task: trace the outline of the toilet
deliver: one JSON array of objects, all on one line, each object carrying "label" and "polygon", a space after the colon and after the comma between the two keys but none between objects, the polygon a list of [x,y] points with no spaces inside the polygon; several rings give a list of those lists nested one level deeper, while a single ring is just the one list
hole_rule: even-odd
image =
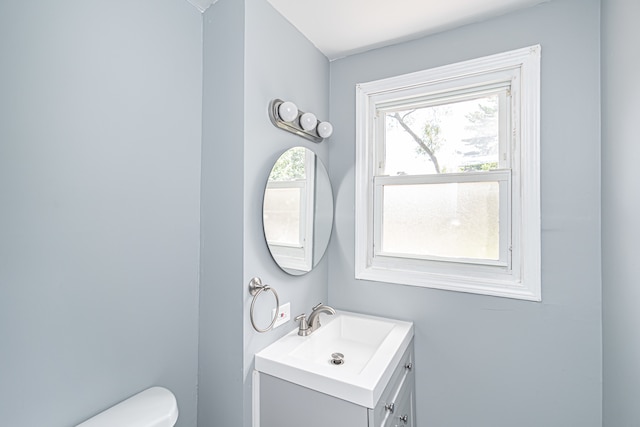
[{"label": "toilet", "polygon": [[176,399],[172,392],[165,388],[161,387],[152,387],[133,396],[108,409],[78,425],[75,427],[174,427],[178,417],[178,409]]}]

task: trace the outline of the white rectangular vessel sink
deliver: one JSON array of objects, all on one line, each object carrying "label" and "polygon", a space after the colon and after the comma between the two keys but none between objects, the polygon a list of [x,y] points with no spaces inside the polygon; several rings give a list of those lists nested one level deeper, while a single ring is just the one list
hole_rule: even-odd
[{"label": "white rectangular vessel sink", "polygon": [[[255,370],[336,397],[370,408],[377,402],[394,369],[413,338],[413,323],[385,318],[342,311],[336,311],[335,315],[321,314],[321,326],[309,336],[299,336],[297,328],[255,355]],[[342,364],[335,364],[333,353],[339,353],[344,356]]]}]

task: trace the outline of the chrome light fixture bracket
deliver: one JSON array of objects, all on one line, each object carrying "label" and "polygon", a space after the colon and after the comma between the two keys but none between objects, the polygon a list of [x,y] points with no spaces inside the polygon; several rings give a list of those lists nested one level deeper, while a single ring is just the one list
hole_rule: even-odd
[{"label": "chrome light fixture bracket", "polygon": [[307,131],[302,128],[300,124],[300,117],[306,112],[302,111],[298,111],[297,117],[291,122],[287,122],[281,119],[278,110],[283,101],[279,99],[274,99],[270,102],[268,110],[270,119],[274,126],[302,137],[313,142],[318,143],[322,142],[325,138],[320,137],[317,132],[315,127],[311,130]]}]

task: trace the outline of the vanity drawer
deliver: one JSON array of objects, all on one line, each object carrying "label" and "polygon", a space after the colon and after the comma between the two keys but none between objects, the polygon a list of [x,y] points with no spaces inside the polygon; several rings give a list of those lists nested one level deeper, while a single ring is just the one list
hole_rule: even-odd
[{"label": "vanity drawer", "polygon": [[[413,345],[410,344],[392,375],[378,402],[372,410],[370,410],[369,427],[395,426],[393,420],[399,421],[399,417],[405,414],[399,414],[398,410],[404,410],[404,403],[402,408],[397,407],[401,400],[407,392],[411,401],[414,381],[413,364],[414,360],[413,351]],[[410,404],[408,409],[412,409]],[[414,418],[410,414],[409,418]],[[404,426],[401,422],[399,425]],[[405,424],[408,426],[413,424]]]}]

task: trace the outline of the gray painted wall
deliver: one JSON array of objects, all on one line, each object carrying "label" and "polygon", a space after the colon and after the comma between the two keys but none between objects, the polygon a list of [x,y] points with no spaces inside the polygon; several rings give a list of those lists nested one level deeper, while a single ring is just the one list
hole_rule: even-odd
[{"label": "gray painted wall", "polygon": [[17,427],[68,427],[151,385],[167,385],[177,396],[181,412],[178,426],[196,426],[196,403],[202,54],[201,49],[201,16],[194,7],[181,0],[156,0],[93,2],[78,0],[0,1],[0,282],[0,424]]},{"label": "gray painted wall", "polygon": [[[315,151],[326,164],[329,143],[317,145],[275,128],[268,119],[267,108],[273,98],[291,99],[302,109],[315,112],[320,118],[328,118],[328,60],[265,0],[220,0],[205,12],[204,45],[203,155],[202,160],[202,250],[200,312],[199,427],[237,423],[241,413],[245,427],[251,425],[251,391],[254,354],[294,328],[292,321],[272,331],[261,334],[253,330],[248,316],[252,298],[247,290],[251,277],[258,276],[277,290],[281,303],[291,302],[292,316],[309,311],[312,306],[327,299],[327,260],[323,260],[315,270],[305,276],[290,276],[279,269],[270,256],[262,230],[262,202],[264,187],[272,166],[282,152],[293,146],[302,145]],[[258,325],[268,325],[274,301],[270,294],[260,296],[255,308]]]},{"label": "gray painted wall", "polygon": [[[282,302],[291,302],[293,317],[326,298],[336,307],[412,320],[416,323],[418,422],[435,426],[600,426],[601,393],[599,192],[599,1],[562,0],[459,29],[330,63],[264,0],[220,0],[204,14],[204,42],[201,14],[182,0],[95,3],[67,0],[0,3],[0,198],[0,410],[4,424],[15,426],[69,426],[150,385],[165,384],[177,394],[181,413],[178,426],[196,426],[197,333],[200,337],[198,426],[236,423],[241,411],[245,427],[250,425],[252,355],[294,328],[293,322],[266,334],[255,333],[249,324],[248,280],[257,274],[278,290]],[[543,44],[542,125],[543,300],[542,304],[353,280],[353,246],[354,84],[537,43]],[[640,417],[633,398],[640,384],[635,363],[640,347],[630,326],[636,322],[633,249],[622,243],[638,240],[634,179],[625,172],[634,170],[630,119],[638,108],[634,75],[639,59],[623,43],[637,35],[630,17],[639,13],[623,0],[603,2],[604,85],[603,174],[604,284],[605,426],[636,425]],[[329,168],[334,185],[337,219],[328,259],[307,276],[290,277],[275,267],[263,239],[261,224],[262,190],[272,164],[283,150],[299,144],[315,150]],[[336,135],[318,146],[276,129],[268,121],[265,108],[272,97],[289,99],[327,119],[330,105]],[[255,308],[260,321],[267,317],[272,303],[266,296]],[[198,267],[201,290],[198,307]]]},{"label": "gray painted wall", "polygon": [[[330,248],[329,269],[329,302],[336,307],[415,321],[416,338],[417,417],[419,425],[434,427],[529,427],[601,426],[602,400],[600,226],[600,183],[599,0],[557,0],[529,9],[417,40],[337,60],[331,63],[330,117],[336,129],[330,151],[330,172],[336,193],[336,224]],[[354,280],[354,226],[355,84],[536,44],[542,44],[541,130],[542,194],[542,256],[543,302],[538,303],[366,281]]]},{"label": "gray painted wall", "polygon": [[202,171],[201,262],[198,397],[198,425],[202,427],[238,423],[238,418],[243,411],[242,392],[242,354],[243,348],[242,315],[243,277],[242,272],[244,247],[242,214],[245,202],[242,189],[244,178],[244,1],[220,0],[204,13],[204,52]]},{"label": "gray painted wall", "polygon": [[[244,309],[242,317],[244,326],[244,427],[251,425],[251,386],[254,354],[296,327],[294,320],[272,331],[260,334],[253,330],[249,318],[251,299],[247,286],[252,276],[259,276],[278,291],[281,303],[290,302],[292,318],[303,312],[308,313],[315,304],[327,301],[328,264],[326,256],[313,271],[303,276],[291,276],[280,270],[272,259],[266,245],[262,229],[262,197],[267,178],[274,163],[285,149],[299,145],[304,146],[315,152],[328,168],[328,154],[332,141],[316,144],[274,127],[268,118],[267,109],[269,103],[274,97],[295,102],[301,110],[314,112],[319,118],[329,119],[329,61],[265,0],[246,0],[245,67],[245,146],[244,169],[244,280],[237,285],[242,289]],[[255,309],[259,324],[267,324],[275,301],[269,296],[261,296]]]},{"label": "gray painted wall", "polygon": [[640,407],[637,402],[640,391],[640,336],[639,332],[640,312],[637,305],[640,300],[638,251],[637,244],[640,240],[640,226],[638,222],[640,211],[640,192],[636,170],[640,151],[638,140],[637,122],[640,115],[640,83],[637,77],[637,71],[640,67],[640,53],[633,46],[640,36],[637,19],[640,14],[640,3],[623,0],[607,0],[602,2],[602,89],[603,93],[602,112],[602,173],[603,309],[604,395],[604,426],[611,427],[640,425]]}]

